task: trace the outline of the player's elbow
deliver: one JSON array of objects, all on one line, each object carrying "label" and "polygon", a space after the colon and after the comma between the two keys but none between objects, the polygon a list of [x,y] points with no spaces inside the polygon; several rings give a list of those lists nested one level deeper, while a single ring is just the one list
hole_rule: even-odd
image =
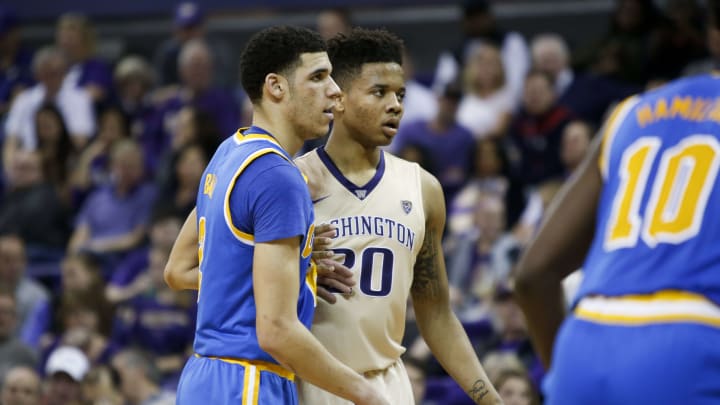
[{"label": "player's elbow", "polygon": [[288,338],[291,328],[289,321],[285,319],[266,316],[260,316],[256,321],[256,330],[258,341],[260,348],[269,354],[278,361],[282,361],[284,351],[287,347]]},{"label": "player's elbow", "polygon": [[550,276],[546,270],[546,266],[539,260],[526,257],[519,262],[514,271],[513,293],[519,300],[542,289],[545,282],[549,281]]},{"label": "player's elbow", "polygon": [[176,290],[182,290],[182,287],[178,277],[177,276],[177,270],[173,264],[170,260],[166,265],[163,272],[163,277],[165,282],[171,289]]}]

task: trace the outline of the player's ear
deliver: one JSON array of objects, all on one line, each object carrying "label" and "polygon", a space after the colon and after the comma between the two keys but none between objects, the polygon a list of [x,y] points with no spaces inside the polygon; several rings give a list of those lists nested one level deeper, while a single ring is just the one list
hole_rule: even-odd
[{"label": "player's ear", "polygon": [[269,95],[273,98],[277,100],[281,100],[288,89],[288,85],[286,80],[282,76],[275,73],[269,73],[265,78],[264,86]]}]

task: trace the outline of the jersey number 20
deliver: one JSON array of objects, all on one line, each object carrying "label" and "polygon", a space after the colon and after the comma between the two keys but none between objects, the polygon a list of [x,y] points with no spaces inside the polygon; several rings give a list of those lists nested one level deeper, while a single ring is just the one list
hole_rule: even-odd
[{"label": "jersey number 20", "polygon": [[[695,236],[699,231],[709,196],[715,182],[719,164],[720,145],[715,137],[708,135],[692,135],[662,153],[653,185],[646,184],[661,144],[659,137],[641,137],[625,150],[621,158],[619,173],[620,184],[612,202],[612,209],[605,233],[604,246],[606,251],[635,246],[640,236],[649,247],[654,247],[659,243],[679,244]],[[649,199],[644,212],[640,212],[641,201],[647,186],[651,186]]]},{"label": "jersey number 20", "polygon": [[[390,293],[392,285],[393,268],[394,256],[392,250],[386,248],[376,247],[368,247],[361,252],[360,259],[360,280],[359,287],[362,293],[369,296],[386,296]],[[345,248],[336,248],[332,250],[337,254],[344,256],[344,260],[343,265],[352,269],[356,260],[356,256],[353,250]],[[379,263],[379,267],[374,266],[376,259]],[[375,274],[379,271],[379,274]]]}]

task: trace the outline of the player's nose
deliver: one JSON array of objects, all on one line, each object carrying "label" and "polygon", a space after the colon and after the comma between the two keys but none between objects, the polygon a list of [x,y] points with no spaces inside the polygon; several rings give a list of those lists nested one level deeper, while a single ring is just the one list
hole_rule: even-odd
[{"label": "player's nose", "polygon": [[336,98],[340,96],[341,92],[340,88],[339,87],[332,77],[330,77],[327,93],[328,98]]}]

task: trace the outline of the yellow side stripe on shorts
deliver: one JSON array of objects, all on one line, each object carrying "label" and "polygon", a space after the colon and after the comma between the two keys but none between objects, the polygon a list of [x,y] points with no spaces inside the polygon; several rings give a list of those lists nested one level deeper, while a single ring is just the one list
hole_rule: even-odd
[{"label": "yellow side stripe on shorts", "polygon": [[668,290],[646,295],[633,295],[618,297],[609,297],[593,296],[583,298],[578,304],[574,312],[576,317],[593,322],[626,325],[637,325],[655,323],[698,323],[720,328],[720,307],[699,294],[681,291],[672,291]]},{"label": "yellow side stripe on shorts", "polygon": [[264,371],[270,372],[288,380],[293,381],[294,379],[294,374],[280,365],[259,360],[243,360],[230,358],[210,356],[202,356],[196,353],[194,357],[204,357],[209,359],[218,360],[229,363],[243,366],[247,368],[251,367],[255,367],[259,372]]}]

